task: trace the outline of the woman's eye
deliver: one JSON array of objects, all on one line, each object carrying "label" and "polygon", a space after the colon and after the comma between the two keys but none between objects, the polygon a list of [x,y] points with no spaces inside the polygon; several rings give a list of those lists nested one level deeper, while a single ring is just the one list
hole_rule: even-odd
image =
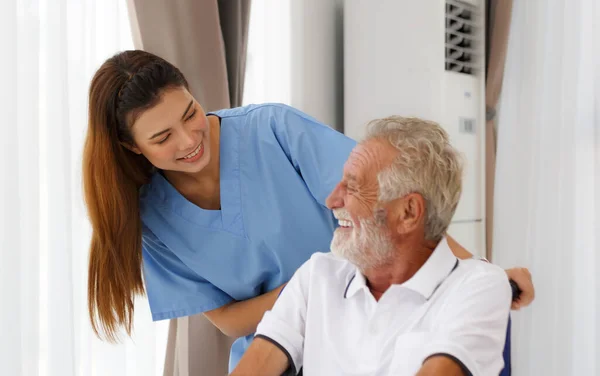
[{"label": "woman's eye", "polygon": [[170,136],[170,134],[168,135],[159,141],[158,144],[163,144]]},{"label": "woman's eye", "polygon": [[187,121],[193,118],[196,114],[196,110],[195,110],[186,118],[186,122]]}]

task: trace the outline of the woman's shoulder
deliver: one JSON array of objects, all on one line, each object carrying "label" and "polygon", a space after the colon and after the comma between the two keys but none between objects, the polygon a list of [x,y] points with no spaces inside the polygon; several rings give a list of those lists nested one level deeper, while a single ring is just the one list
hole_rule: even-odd
[{"label": "woman's shoulder", "polygon": [[262,104],[251,104],[244,106],[228,109],[224,109],[207,113],[207,115],[215,115],[222,119],[233,120],[233,121],[237,120],[246,123],[265,124],[264,120],[283,117],[291,115],[301,119],[318,123],[318,121],[305,113],[295,108],[285,104],[279,103],[264,103]]}]

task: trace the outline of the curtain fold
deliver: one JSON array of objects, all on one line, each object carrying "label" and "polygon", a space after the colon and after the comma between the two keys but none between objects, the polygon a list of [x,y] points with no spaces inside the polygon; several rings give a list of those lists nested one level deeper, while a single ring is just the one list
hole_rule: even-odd
[{"label": "curtain fold", "polygon": [[513,314],[512,339],[513,353],[512,362],[514,375],[600,375],[600,276],[600,124],[600,6],[596,0],[557,0],[550,3],[541,1],[515,1],[513,10],[499,114],[494,229],[494,262],[504,267],[522,265],[530,268],[536,288],[536,299],[528,309]]},{"label": "curtain fold", "polygon": [[230,104],[231,107],[237,107],[242,105],[244,89],[247,55],[248,35],[250,11],[251,2],[247,0],[238,1],[224,0],[219,0],[219,12],[221,28],[224,41]]},{"label": "curtain fold", "polygon": [[3,50],[0,69],[4,73],[5,89],[0,92],[0,106],[2,114],[0,146],[0,169],[3,177],[0,186],[0,338],[0,374],[25,376],[116,375],[162,375],[163,363],[154,361],[156,353],[164,353],[164,341],[157,326],[151,323],[147,301],[138,298],[133,341],[125,337],[120,345],[107,344],[96,338],[89,323],[86,290],[90,228],[82,198],[81,165],[84,138],[87,126],[87,93],[92,76],[103,61],[119,50],[132,48],[126,5],[118,0],[88,0],[84,2],[65,0],[2,0],[0,4],[0,44]]},{"label": "curtain fold", "polygon": [[[135,47],[159,55],[177,66],[188,79],[192,93],[206,111],[241,106],[243,96],[249,21],[251,0],[128,0],[130,19],[133,30]],[[171,321],[169,332],[164,374],[181,376],[205,374],[210,375],[227,374],[228,368],[229,351],[233,340],[225,336],[201,314]]]},{"label": "curtain fold", "polygon": [[494,185],[496,165],[496,108],[501,92],[509,33],[513,0],[488,0],[487,5],[488,18],[487,23],[487,61],[485,102],[486,100],[486,127],[485,152],[486,166],[485,170],[486,224],[486,257],[489,261],[493,259],[492,249],[493,239],[494,205]]},{"label": "curtain fold", "polygon": [[251,0],[182,0],[178,1],[160,0],[128,0],[130,19],[133,30],[135,47],[159,55],[177,66],[184,74],[189,81],[192,93],[205,109],[209,111],[241,105],[243,91],[249,19]]}]

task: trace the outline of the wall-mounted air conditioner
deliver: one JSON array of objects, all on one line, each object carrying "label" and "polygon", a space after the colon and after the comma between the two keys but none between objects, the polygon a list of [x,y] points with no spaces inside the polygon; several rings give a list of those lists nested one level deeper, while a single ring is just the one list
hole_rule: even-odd
[{"label": "wall-mounted air conditioner", "polygon": [[416,116],[435,121],[443,125],[450,135],[451,141],[465,156],[466,166],[463,194],[449,233],[471,251],[480,255],[485,255],[484,148],[485,104],[484,99],[485,74],[484,70],[485,52],[484,6],[481,0],[347,0],[344,4],[344,129],[346,134],[358,140],[363,137],[366,123],[372,119],[391,115]]}]

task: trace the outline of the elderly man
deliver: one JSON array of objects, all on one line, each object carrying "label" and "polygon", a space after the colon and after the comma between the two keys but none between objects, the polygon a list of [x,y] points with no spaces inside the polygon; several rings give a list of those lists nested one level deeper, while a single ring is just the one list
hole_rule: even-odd
[{"label": "elderly man", "polygon": [[391,117],[373,122],[368,137],[353,150],[344,168],[343,178],[327,200],[340,224],[331,243],[331,253],[317,253],[299,269],[283,291],[272,310],[266,313],[258,327],[256,337],[232,375],[281,375],[285,370],[294,375],[302,369],[305,375],[498,375],[503,366],[502,354],[511,302],[511,290],[505,272],[494,265],[476,260],[459,260],[453,255],[444,236],[458,203],[461,192],[462,166],[457,152],[449,143],[447,133],[435,123],[412,118]]}]

